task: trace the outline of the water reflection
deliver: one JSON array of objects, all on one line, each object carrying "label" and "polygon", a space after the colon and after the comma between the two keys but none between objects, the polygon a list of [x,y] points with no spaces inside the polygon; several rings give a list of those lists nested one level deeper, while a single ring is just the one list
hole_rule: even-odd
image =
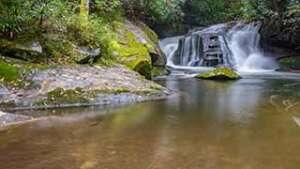
[{"label": "water reflection", "polygon": [[[245,79],[239,81],[224,83],[191,79],[173,80],[160,81],[169,88],[182,92],[180,96],[164,100],[106,109],[91,108],[83,109],[69,109],[57,111],[56,114],[67,114],[60,118],[52,118],[0,132],[0,168],[11,169],[63,169],[67,168],[78,169],[191,169],[220,169],[224,168],[237,169],[257,168],[272,169],[293,169],[300,166],[300,129],[295,120],[300,109],[300,105],[295,105],[287,111],[277,111],[276,107],[271,104],[270,98],[275,95],[279,95],[274,103],[282,103],[286,100],[300,101],[299,98],[285,95],[289,87],[283,87],[292,82],[288,81]],[[276,89],[278,87],[282,88],[284,92]]]},{"label": "water reflection", "polygon": [[209,113],[215,115],[219,120],[227,118],[236,122],[242,122],[245,120],[253,118],[254,115],[255,117],[257,105],[263,100],[261,99],[266,99],[263,94],[265,90],[269,89],[269,85],[266,80],[254,79],[247,79],[239,81],[231,82],[222,82],[210,81],[191,79],[187,79],[184,81],[166,81],[165,85],[169,88],[182,91],[181,94],[182,97],[173,98],[166,101],[166,106],[173,109],[176,107],[178,112],[183,112],[193,110],[199,113]]}]

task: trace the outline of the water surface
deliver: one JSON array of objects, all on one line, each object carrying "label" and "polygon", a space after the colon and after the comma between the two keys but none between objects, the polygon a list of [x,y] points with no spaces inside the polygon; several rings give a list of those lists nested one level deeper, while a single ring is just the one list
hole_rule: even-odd
[{"label": "water surface", "polygon": [[0,131],[0,169],[6,169],[156,169],[300,169],[300,128],[293,118],[300,116],[300,82],[296,80],[285,80],[257,78],[247,78],[234,82],[218,82],[193,79],[170,78],[158,82],[171,89],[179,91],[181,95],[164,100],[106,109],[94,108],[57,110],[56,113],[63,114],[63,118],[52,118],[2,131]]}]

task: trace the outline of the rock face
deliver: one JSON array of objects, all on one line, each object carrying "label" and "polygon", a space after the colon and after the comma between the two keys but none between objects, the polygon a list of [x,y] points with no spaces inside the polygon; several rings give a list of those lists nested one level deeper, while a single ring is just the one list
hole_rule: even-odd
[{"label": "rock face", "polygon": [[108,51],[109,51],[109,54],[116,58],[120,63],[125,65],[131,69],[136,71],[143,75],[147,78],[150,79],[152,75],[152,71],[153,67],[164,67],[166,63],[166,59],[159,47],[159,41],[157,36],[152,30],[142,23],[134,23],[130,21],[126,20],[123,22],[118,23],[116,27],[116,31],[118,36],[118,41],[111,41]]},{"label": "rock face", "polygon": [[[296,55],[297,56],[300,50],[300,33],[299,24],[288,23],[288,22],[284,24],[280,22],[277,20],[265,20],[263,23],[261,31],[263,43],[264,47],[269,50],[269,51],[280,55],[281,56],[287,56],[292,55],[292,56]],[[298,23],[300,22],[295,22]]]},{"label": "rock face", "polygon": [[220,67],[208,72],[202,73],[196,76],[196,78],[204,79],[215,80],[236,80],[241,78],[240,75],[233,70],[229,68],[224,67]]}]

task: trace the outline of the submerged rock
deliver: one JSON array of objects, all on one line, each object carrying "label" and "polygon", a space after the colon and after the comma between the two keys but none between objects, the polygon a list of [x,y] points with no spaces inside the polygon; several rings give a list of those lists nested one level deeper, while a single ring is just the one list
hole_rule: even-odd
[{"label": "submerged rock", "polygon": [[220,67],[208,72],[202,73],[196,76],[196,78],[204,79],[217,80],[236,80],[241,78],[241,77],[238,73],[231,69],[226,67]]},{"label": "submerged rock", "polygon": [[7,113],[3,113],[5,112],[0,111],[0,127],[12,124],[17,124],[15,123],[27,121],[32,119],[32,117],[22,115]]}]

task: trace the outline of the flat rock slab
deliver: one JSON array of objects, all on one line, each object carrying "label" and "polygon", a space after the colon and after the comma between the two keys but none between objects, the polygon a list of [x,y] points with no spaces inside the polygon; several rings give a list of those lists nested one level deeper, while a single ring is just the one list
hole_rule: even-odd
[{"label": "flat rock slab", "polygon": [[28,120],[32,120],[32,118],[28,116],[13,114],[9,113],[5,113],[1,111],[0,112],[0,127],[3,126],[4,126],[14,123],[23,122]]},{"label": "flat rock slab", "polygon": [[[139,74],[121,65],[115,65],[110,67],[92,66],[66,66],[54,67],[46,69],[38,70],[32,74],[31,81],[33,85],[29,88],[22,89],[18,89],[0,90],[0,105],[4,111],[33,108],[35,109],[85,106],[115,104],[126,102],[137,102],[145,100],[152,100],[166,97],[170,94],[169,90],[153,82],[146,79]],[[1,99],[1,93],[3,94]]]}]

